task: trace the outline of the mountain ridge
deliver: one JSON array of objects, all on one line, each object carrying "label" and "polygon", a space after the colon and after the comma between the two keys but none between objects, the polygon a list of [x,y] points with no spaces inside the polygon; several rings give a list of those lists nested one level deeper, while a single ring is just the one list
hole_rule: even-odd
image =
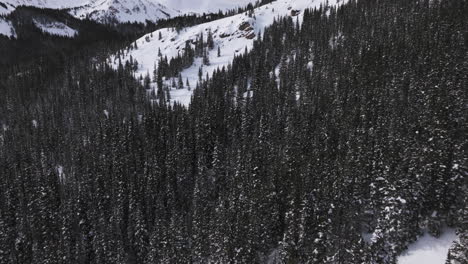
[{"label": "mountain ridge", "polygon": [[0,15],[7,16],[19,6],[30,6],[39,8],[62,9],[66,9],[71,14],[80,19],[88,18],[102,23],[113,22],[118,22],[122,23],[129,22],[137,22],[144,23],[148,20],[154,22],[160,19],[166,19],[175,16],[180,15],[179,11],[162,5],[160,2],[151,0],[80,0],[76,1],[68,0],[63,1],[61,0],[2,0],[0,3]]},{"label": "mountain ridge", "polygon": [[179,15],[180,15],[180,11],[166,7],[160,3],[147,0],[95,0],[83,6],[70,9],[71,14],[79,18],[89,18],[96,21],[105,23],[114,21],[119,22],[137,22],[144,23],[148,20],[154,22],[161,19],[165,19]]}]

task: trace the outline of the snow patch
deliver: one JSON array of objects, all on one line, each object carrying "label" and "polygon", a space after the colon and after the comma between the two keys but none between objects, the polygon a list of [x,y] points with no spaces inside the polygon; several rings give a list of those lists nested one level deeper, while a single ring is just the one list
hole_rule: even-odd
[{"label": "snow patch", "polygon": [[362,237],[364,241],[368,244],[371,244],[372,243],[373,233],[363,232],[362,233]]},{"label": "snow patch", "polygon": [[57,173],[61,182],[63,183],[65,180],[65,175],[63,171],[64,171],[64,170],[63,166],[59,165],[58,165],[56,169],[57,169]]},{"label": "snow patch", "polygon": [[448,229],[447,227],[439,238],[436,238],[426,233],[421,237],[414,243],[410,245],[406,251],[398,258],[397,263],[400,264],[441,264],[445,263],[447,257],[448,251],[453,242],[457,237],[454,229]]},{"label": "snow patch", "polygon": [[16,36],[16,34],[14,28],[10,22],[2,18],[0,18],[0,35],[6,35],[4,36],[15,38]]},{"label": "snow patch", "polygon": [[76,30],[69,27],[63,23],[55,21],[51,22],[49,21],[47,22],[34,19],[34,24],[42,31],[51,35],[55,35],[60,36],[72,38],[76,36],[78,33]]}]

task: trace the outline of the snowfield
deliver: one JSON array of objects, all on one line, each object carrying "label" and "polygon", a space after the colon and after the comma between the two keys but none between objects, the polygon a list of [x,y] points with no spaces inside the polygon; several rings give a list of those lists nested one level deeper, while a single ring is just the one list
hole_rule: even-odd
[{"label": "snowfield", "polygon": [[[251,50],[254,42],[265,28],[269,26],[274,22],[275,18],[287,16],[293,16],[293,19],[298,19],[301,23],[304,9],[318,7],[328,2],[329,5],[336,5],[346,2],[342,0],[279,0],[255,9],[254,16],[249,18],[248,12],[195,26],[183,29],[178,33],[175,29],[171,28],[162,29],[146,35],[136,41],[138,48],[123,54],[122,61],[129,61],[131,57],[138,62],[139,68],[137,71],[137,76],[144,76],[148,73],[152,76],[156,64],[159,59],[158,53],[159,49],[163,55],[170,59],[182,53],[187,41],[195,41],[202,31],[206,39],[209,31],[213,32],[213,37],[215,45],[213,49],[209,53],[210,65],[202,67],[203,76],[207,75],[211,76],[214,70],[228,66],[233,60],[234,56],[242,53],[246,50]],[[171,89],[171,102],[177,101],[188,106],[194,88],[198,80],[198,75],[199,69],[202,65],[202,59],[197,59],[191,67],[181,72],[184,81],[189,80],[190,86],[183,89]],[[111,59],[111,65],[118,66],[118,58],[114,55]],[[217,57],[217,52],[218,46],[221,50],[221,56]],[[166,80],[167,84],[171,84],[172,80]],[[162,38],[158,39],[161,33]],[[155,90],[157,87],[153,84]]]},{"label": "snowfield", "polygon": [[60,22],[52,21],[54,22],[44,22],[36,20],[34,20],[34,24],[45,33],[49,33],[48,34],[60,36],[72,38],[76,36],[79,32],[75,30]]},{"label": "snowfield", "polygon": [[9,37],[16,37],[16,34],[14,29],[11,23],[2,18],[0,18],[0,35],[3,35]]},{"label": "snowfield", "polygon": [[398,258],[397,263],[400,264],[444,264],[446,260],[449,249],[453,242],[457,237],[454,229],[446,229],[438,239],[426,233],[414,243],[410,245],[408,249]]}]

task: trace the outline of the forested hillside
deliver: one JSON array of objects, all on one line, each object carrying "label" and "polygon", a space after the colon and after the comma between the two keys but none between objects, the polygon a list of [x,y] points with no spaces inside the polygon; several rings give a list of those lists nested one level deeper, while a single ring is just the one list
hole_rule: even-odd
[{"label": "forested hillside", "polygon": [[[167,89],[160,88],[157,94],[149,94],[141,80],[134,78],[138,62],[123,62],[115,69],[107,64],[105,42],[100,43],[98,56],[92,52],[71,58],[63,57],[63,68],[59,68],[52,78],[43,78],[41,60],[35,61],[37,67],[14,67],[2,71],[0,83],[0,264],[90,263],[95,264],[204,263],[283,263],[287,264],[312,263],[396,263],[396,258],[426,230],[437,237],[444,227],[456,228],[458,237],[447,257],[447,263],[468,264],[467,110],[468,64],[468,2],[463,0],[350,0],[346,5],[305,10],[302,24],[290,16],[278,19],[263,32],[251,51],[236,55],[232,64],[193,85],[195,89],[189,106],[168,103]],[[371,239],[363,239],[370,232]]]}]

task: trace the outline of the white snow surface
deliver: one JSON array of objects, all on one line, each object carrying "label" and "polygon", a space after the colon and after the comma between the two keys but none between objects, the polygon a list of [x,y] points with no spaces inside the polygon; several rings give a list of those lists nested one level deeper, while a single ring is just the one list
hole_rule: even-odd
[{"label": "white snow surface", "polygon": [[426,233],[421,237],[414,243],[410,245],[408,249],[402,255],[398,257],[397,264],[444,264],[446,260],[449,249],[453,242],[457,237],[455,233],[455,230],[446,228],[442,234],[438,239]]},{"label": "white snow surface", "polygon": [[8,21],[2,18],[0,18],[0,35],[4,35],[8,37],[16,37],[16,34],[14,29],[11,23]]},{"label": "white snow surface", "polygon": [[49,33],[48,34],[60,36],[72,38],[76,36],[79,32],[71,28],[63,23],[55,21],[50,21],[46,22],[44,21],[34,20],[34,24],[45,33]]},{"label": "white snow surface", "polygon": [[[209,52],[210,66],[203,65],[203,77],[207,75],[211,76],[214,70],[227,66],[233,61],[234,55],[238,55],[242,53],[246,50],[251,50],[253,46],[253,42],[263,30],[274,22],[275,18],[293,15],[292,10],[300,11],[294,19],[298,19],[301,23],[303,16],[303,9],[318,7],[328,2],[329,5],[334,5],[346,3],[342,0],[278,0],[269,4],[255,9],[255,17],[250,17],[245,13],[229,17],[183,29],[178,33],[175,29],[169,28],[161,29],[146,35],[136,41],[138,48],[123,54],[122,62],[129,61],[131,57],[138,62],[139,68],[137,71],[137,76],[144,76],[148,73],[152,76],[155,65],[159,59],[158,54],[158,50],[169,59],[176,57],[179,52],[182,54],[186,41],[195,41],[198,35],[203,31],[205,40],[210,30],[212,31],[215,45],[214,49]],[[171,102],[177,101],[185,106],[190,103],[191,96],[198,80],[198,71],[202,63],[202,59],[196,59],[194,64],[189,68],[184,70],[181,74],[185,84],[187,77],[190,83],[191,89],[186,88],[182,89],[171,89]],[[111,59],[111,64],[118,67],[118,58],[114,55]],[[249,23],[249,30],[241,30],[240,26],[245,23]],[[217,49],[219,46],[221,50],[221,56],[217,58]],[[163,37],[159,41],[159,32]],[[171,80],[167,80],[167,84],[171,84]],[[153,85],[156,90],[155,84]]]},{"label": "white snow surface", "polygon": [[146,22],[146,20],[155,21],[168,18],[179,15],[181,13],[175,9],[169,8],[154,0],[89,0],[89,2],[81,6],[70,11],[71,14],[82,19],[87,17],[100,22],[105,22],[109,19],[115,19],[120,22]]},{"label": "white snow surface", "polygon": [[10,4],[6,2],[0,1],[0,15],[6,15],[12,12],[13,11],[15,7]]}]

